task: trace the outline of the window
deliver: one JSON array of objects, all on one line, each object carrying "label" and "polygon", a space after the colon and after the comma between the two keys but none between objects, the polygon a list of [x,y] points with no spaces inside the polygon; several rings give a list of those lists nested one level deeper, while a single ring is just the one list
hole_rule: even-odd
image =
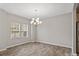
[{"label": "window", "polygon": [[28,37],[28,25],[25,24],[13,23],[11,25],[11,38],[17,38],[24,37]]}]

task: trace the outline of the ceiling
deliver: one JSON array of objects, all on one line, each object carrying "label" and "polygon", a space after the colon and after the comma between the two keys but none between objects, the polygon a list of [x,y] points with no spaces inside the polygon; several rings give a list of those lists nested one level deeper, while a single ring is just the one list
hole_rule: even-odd
[{"label": "ceiling", "polygon": [[29,19],[31,19],[33,17],[40,17],[38,18],[42,19],[46,18],[51,17],[62,14],[72,12],[73,8],[73,3],[0,3],[0,8],[3,9],[8,12],[11,13],[21,16],[25,17]]}]

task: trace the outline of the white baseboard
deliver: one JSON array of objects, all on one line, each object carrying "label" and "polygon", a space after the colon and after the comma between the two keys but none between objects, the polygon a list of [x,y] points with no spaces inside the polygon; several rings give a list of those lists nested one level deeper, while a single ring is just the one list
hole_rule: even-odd
[{"label": "white baseboard", "polygon": [[8,49],[6,48],[4,49],[0,49],[0,51],[4,51]]},{"label": "white baseboard", "polygon": [[24,42],[16,44],[11,45],[6,48],[9,48],[14,47],[20,45],[31,42],[33,41],[26,41],[28,42]]},{"label": "white baseboard", "polygon": [[53,45],[64,47],[68,48],[72,48],[72,47],[61,44],[53,43],[45,41],[37,41],[40,42]]}]

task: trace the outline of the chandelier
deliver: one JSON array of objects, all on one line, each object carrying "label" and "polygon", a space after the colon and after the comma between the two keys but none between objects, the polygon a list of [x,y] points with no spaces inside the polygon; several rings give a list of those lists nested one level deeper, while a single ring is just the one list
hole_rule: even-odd
[{"label": "chandelier", "polygon": [[36,25],[38,25],[42,23],[42,21],[39,21],[39,18],[32,18],[32,21],[29,23]]}]

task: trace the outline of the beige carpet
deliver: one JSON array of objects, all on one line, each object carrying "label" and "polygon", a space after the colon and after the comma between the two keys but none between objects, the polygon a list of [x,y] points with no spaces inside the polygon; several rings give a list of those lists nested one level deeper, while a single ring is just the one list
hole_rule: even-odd
[{"label": "beige carpet", "polygon": [[41,43],[37,42],[39,43],[28,43],[14,47],[10,48],[5,51],[1,52],[0,53],[1,56],[70,56],[71,54],[71,49],[69,48],[61,47],[53,45],[52,45]]}]

